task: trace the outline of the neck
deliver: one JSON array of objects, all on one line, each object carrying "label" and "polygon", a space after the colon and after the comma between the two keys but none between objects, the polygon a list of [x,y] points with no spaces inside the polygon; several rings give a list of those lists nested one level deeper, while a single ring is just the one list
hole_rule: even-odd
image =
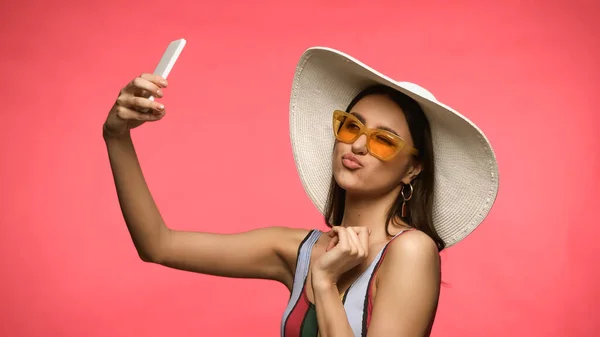
[{"label": "neck", "polygon": [[343,218],[341,225],[345,227],[354,226],[368,227],[371,231],[370,242],[388,240],[387,230],[387,223],[386,219],[390,208],[394,202],[401,188],[399,187],[382,195],[374,196],[354,195],[346,192],[345,204]]}]

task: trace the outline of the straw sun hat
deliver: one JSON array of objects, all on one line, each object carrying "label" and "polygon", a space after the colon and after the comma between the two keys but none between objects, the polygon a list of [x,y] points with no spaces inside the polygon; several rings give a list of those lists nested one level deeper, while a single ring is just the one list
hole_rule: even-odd
[{"label": "straw sun hat", "polygon": [[435,171],[433,215],[434,226],[448,248],[466,237],[482,222],[489,212],[496,198],[498,190],[498,169],[496,159],[490,144],[483,132],[473,123],[456,111],[440,102],[429,92],[416,84],[396,81],[380,73],[350,56],[334,49],[315,47],[305,51],[297,65],[292,87],[290,105],[290,135],[294,158],[303,187],[315,206],[324,214],[332,172],[331,161],[334,138],[332,131],[332,114],[335,109],[344,110],[355,96],[366,87],[376,84],[383,84],[395,89],[418,101],[430,123],[434,151]]}]

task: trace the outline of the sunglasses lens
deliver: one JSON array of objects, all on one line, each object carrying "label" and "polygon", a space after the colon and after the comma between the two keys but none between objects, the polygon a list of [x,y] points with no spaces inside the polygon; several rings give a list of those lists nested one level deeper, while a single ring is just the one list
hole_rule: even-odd
[{"label": "sunglasses lens", "polygon": [[402,142],[398,139],[386,133],[382,132],[374,132],[369,139],[369,146],[371,151],[376,155],[383,158],[388,158],[396,153],[402,146]]},{"label": "sunglasses lens", "polygon": [[337,139],[343,142],[353,142],[359,134],[361,130],[361,126],[353,117],[340,116],[336,118],[334,126],[334,130],[336,134]]}]

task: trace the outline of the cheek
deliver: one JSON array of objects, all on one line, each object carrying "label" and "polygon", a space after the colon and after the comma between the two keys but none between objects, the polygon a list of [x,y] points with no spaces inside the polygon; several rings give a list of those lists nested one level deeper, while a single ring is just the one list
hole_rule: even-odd
[{"label": "cheek", "polygon": [[396,186],[400,183],[405,173],[407,166],[407,162],[406,158],[396,158],[388,162],[383,162],[375,159],[369,163],[368,178],[371,183],[380,187],[387,186]]},{"label": "cheek", "polygon": [[348,144],[343,143],[339,142],[336,142],[333,149],[333,156],[332,160],[337,161],[346,153],[351,152],[351,146]]},{"label": "cheek", "polygon": [[332,161],[331,163],[334,174],[342,168],[341,160],[341,156],[345,153],[350,149],[344,149],[344,147],[348,145],[341,143],[336,143],[334,146],[332,154],[333,154],[331,159]]},{"label": "cheek", "polygon": [[406,157],[400,157],[396,158],[388,163],[390,165],[386,165],[387,175],[396,182],[399,183],[405,175],[408,168],[409,162]]}]

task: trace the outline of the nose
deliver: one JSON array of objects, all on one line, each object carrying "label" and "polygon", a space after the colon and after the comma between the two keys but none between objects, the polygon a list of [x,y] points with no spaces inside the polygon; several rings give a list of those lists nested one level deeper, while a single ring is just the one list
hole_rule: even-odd
[{"label": "nose", "polygon": [[363,133],[352,145],[352,150],[354,154],[366,155],[367,153],[367,136]]}]

